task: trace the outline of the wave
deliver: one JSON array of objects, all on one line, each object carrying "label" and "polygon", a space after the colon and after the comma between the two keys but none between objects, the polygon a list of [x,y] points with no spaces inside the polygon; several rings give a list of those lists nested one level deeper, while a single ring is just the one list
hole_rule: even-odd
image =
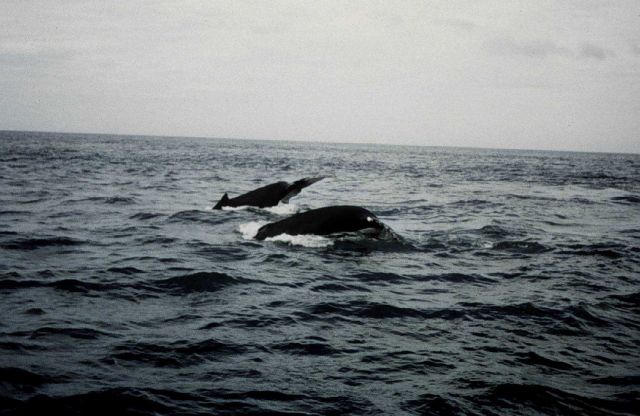
[{"label": "wave", "polygon": [[448,203],[447,204],[448,206],[459,207],[469,208],[470,207],[492,207],[500,205],[491,201],[480,199],[462,199]]},{"label": "wave", "polygon": [[106,270],[109,272],[115,273],[119,274],[130,275],[136,274],[145,273],[144,271],[139,269],[135,267],[127,266],[129,267],[113,267]]},{"label": "wave", "polygon": [[19,342],[11,341],[0,341],[0,350],[9,351],[13,353],[18,352],[21,354],[42,353],[50,350],[47,346],[36,343],[23,341]]},{"label": "wave", "polygon": [[131,219],[142,220],[142,221],[160,217],[164,216],[164,214],[147,212],[140,212],[130,216],[129,219]]},{"label": "wave", "polygon": [[122,361],[148,364],[158,367],[184,367],[194,365],[206,361],[211,361],[223,358],[228,355],[243,354],[247,349],[240,345],[227,342],[222,342],[211,339],[197,342],[189,341],[178,341],[168,344],[137,342],[129,342],[116,346],[110,354],[102,359],[103,362],[111,364],[118,363]]},{"label": "wave", "polygon": [[488,305],[472,303],[460,303],[459,306],[463,307],[468,317],[477,320],[504,320],[523,323],[527,322],[528,326],[527,331],[535,331],[536,325],[545,329],[547,333],[559,335],[572,336],[586,335],[595,329],[600,330],[607,327],[611,324],[600,317],[588,305],[572,305],[565,308],[553,308],[534,304],[529,302],[517,304],[497,305]]},{"label": "wave", "polygon": [[260,415],[289,416],[307,414],[333,414],[337,415],[362,413],[373,414],[375,409],[369,400],[347,396],[300,394],[275,390],[238,390],[240,391],[198,389],[191,393],[167,389],[117,387],[63,396],[55,396],[39,395],[23,400],[0,396],[0,402],[9,414],[88,414],[109,415],[132,414],[143,416],[177,414],[200,415]]},{"label": "wave", "polygon": [[640,204],[640,198],[639,196],[631,195],[626,195],[628,196],[624,196],[612,197],[611,200],[615,202],[629,204]]},{"label": "wave", "polygon": [[638,405],[633,401],[618,399],[609,400],[600,398],[583,396],[552,387],[535,384],[517,384],[507,383],[494,386],[481,396],[472,397],[470,401],[480,404],[489,409],[501,408],[527,413],[533,408],[548,414],[635,414]]},{"label": "wave", "polygon": [[4,216],[23,215],[30,215],[33,213],[30,211],[10,210],[0,210],[0,216]]},{"label": "wave", "polygon": [[211,322],[198,329],[210,329],[225,326],[229,326],[243,328],[262,328],[274,325],[284,327],[289,327],[297,322],[292,318],[286,315],[280,316],[276,316],[261,314],[263,315],[257,315],[243,316],[239,318],[227,320],[223,323],[217,322]]},{"label": "wave", "polygon": [[[215,292],[232,285],[255,283],[265,283],[259,280],[230,276],[224,273],[212,272],[198,272],[193,274],[181,275],[159,280],[149,280],[145,282],[96,282],[82,281],[75,279],[65,279],[49,281],[26,279],[6,278],[0,279],[0,290],[8,290],[38,288],[50,288],[70,292],[81,293],[87,296],[99,296],[108,292],[132,289],[138,292],[137,296],[148,296],[152,293],[164,292],[162,293],[186,294],[196,292]],[[142,270],[132,267],[110,268],[109,272],[127,276],[144,273]],[[134,296],[130,292],[126,297]]]},{"label": "wave", "polygon": [[137,203],[137,200],[133,197],[129,197],[114,195],[116,196],[103,196],[91,197],[80,199],[70,199],[63,202],[66,204],[72,204],[82,202],[95,202],[102,203],[110,205],[132,205]]},{"label": "wave", "polygon": [[167,219],[167,221],[170,222],[201,223],[214,225],[223,223],[227,220],[223,216],[217,215],[210,210],[206,211],[194,210],[184,210],[171,215]]},{"label": "wave", "polygon": [[367,282],[379,282],[377,281],[388,283],[398,283],[409,280],[406,277],[399,274],[387,272],[376,272],[370,271],[368,272],[362,272],[353,274],[351,277],[357,280]]},{"label": "wave", "polygon": [[434,319],[451,320],[502,321],[526,323],[527,327],[526,332],[533,336],[537,328],[543,328],[549,334],[572,336],[583,335],[611,326],[610,322],[598,316],[591,307],[584,305],[574,305],[561,309],[557,309],[536,305],[529,303],[497,305],[463,302],[449,308],[432,309],[398,306],[387,303],[359,300],[344,302],[323,302],[310,306],[306,312],[298,312],[303,319],[325,319],[324,316],[329,315],[335,318],[350,320],[354,318],[375,319],[418,319],[427,320]]},{"label": "wave", "polygon": [[549,368],[555,370],[570,371],[575,369],[572,365],[563,361],[551,359],[540,355],[534,352],[528,352],[526,353],[517,353],[515,354],[520,362],[524,364],[533,366],[538,368],[543,367]]},{"label": "wave", "polygon": [[615,243],[600,243],[598,244],[572,244],[559,246],[562,250],[558,251],[557,254],[587,256],[600,256],[612,259],[617,259],[625,257],[626,246]]},{"label": "wave", "polygon": [[30,315],[43,315],[47,313],[41,308],[30,308],[26,310],[25,309],[24,313]]},{"label": "wave", "polygon": [[332,348],[328,343],[320,342],[289,342],[285,343],[281,343],[270,346],[270,349],[294,355],[308,355],[327,356],[339,354],[343,351]]},{"label": "wave", "polygon": [[51,282],[47,282],[46,286],[54,288],[71,292],[76,292],[87,293],[91,291],[101,292],[111,287],[110,285],[100,284],[101,283],[85,282],[79,281],[75,279],[64,279]]},{"label": "wave", "polygon": [[241,284],[256,283],[261,282],[256,280],[230,276],[226,274],[217,272],[199,272],[197,273],[178,276],[152,282],[152,284],[162,289],[166,289],[175,292],[185,294],[195,292],[213,292],[218,291],[229,286]]},{"label": "wave", "polygon": [[100,200],[107,204],[111,204],[126,205],[134,204],[136,203],[136,199],[132,197],[112,196],[114,197],[102,197],[96,200]]},{"label": "wave", "polygon": [[61,382],[60,379],[36,373],[16,367],[2,367],[0,370],[0,384],[7,384],[22,389],[26,389],[30,390],[41,385],[46,384]]},{"label": "wave", "polygon": [[420,281],[435,281],[460,284],[458,283],[464,283],[487,284],[495,283],[494,279],[477,274],[453,273],[443,273],[439,274],[422,275],[412,276],[413,279]]},{"label": "wave", "polygon": [[75,246],[85,244],[84,241],[62,236],[60,237],[27,238],[18,239],[13,241],[0,243],[1,248],[13,250],[33,250],[46,247],[62,247]]},{"label": "wave", "polygon": [[405,402],[402,407],[404,410],[417,415],[451,415],[466,414],[461,407],[456,401],[434,394],[422,394],[419,398],[411,400]]},{"label": "wave", "polygon": [[40,197],[42,198],[37,198],[25,200],[17,200],[16,203],[23,205],[34,204],[38,204],[36,203],[47,201],[48,199],[48,197]]},{"label": "wave", "polygon": [[[48,288],[94,298],[107,296],[113,298],[118,298],[136,302],[144,298],[157,297],[159,292],[163,292],[165,289],[143,282],[96,282],[82,281],[75,279],[65,279],[48,281],[25,279],[2,279],[0,282],[0,290],[14,290],[38,288]],[[33,308],[35,312],[39,308]]]},{"label": "wave", "polygon": [[623,375],[625,376],[603,377],[595,378],[588,381],[593,384],[615,386],[635,386],[640,387],[640,375]]},{"label": "wave", "polygon": [[160,398],[153,399],[141,391],[125,388],[114,388],[67,396],[54,396],[38,395],[23,401],[7,398],[2,400],[5,408],[9,413],[22,414],[37,414],[41,415],[48,414],[97,414],[104,415],[129,414],[133,413],[139,415],[172,414],[179,410],[165,404]]},{"label": "wave", "polygon": [[544,245],[534,241],[501,241],[496,243],[492,244],[491,249],[498,251],[505,251],[513,253],[524,254],[535,254],[544,253],[552,250],[552,249]]},{"label": "wave", "polygon": [[0,281],[0,289],[25,289],[32,288],[47,287],[70,292],[88,293],[93,291],[98,292],[102,292],[120,286],[120,285],[80,281],[75,279],[66,279],[50,281],[4,279]]},{"label": "wave", "polygon": [[358,318],[380,319],[397,318],[425,318],[429,314],[417,309],[397,306],[385,303],[362,301],[357,300],[345,303],[326,302],[313,305],[309,310],[310,316],[323,315],[334,315],[349,318],[357,317]]},{"label": "wave", "polygon": [[633,292],[626,294],[622,294],[612,295],[606,298],[607,302],[605,303],[612,303],[621,307],[628,308],[632,311],[635,311],[636,313],[640,313],[640,292]]},{"label": "wave", "polygon": [[113,334],[95,329],[86,327],[53,327],[45,326],[32,331],[18,331],[10,333],[10,335],[27,337],[31,339],[36,339],[50,337],[61,337],[59,336],[69,337],[74,339],[91,340],[95,340],[105,336],[114,336]]},{"label": "wave", "polygon": [[363,286],[339,283],[328,283],[322,284],[317,286],[311,287],[310,290],[316,292],[344,292],[348,291],[365,292],[371,292],[371,290]]},{"label": "wave", "polygon": [[151,236],[143,236],[135,238],[135,243],[141,245],[152,245],[156,244],[162,246],[169,246],[174,244],[179,241],[177,238],[169,237],[161,235],[155,235]]},{"label": "wave", "polygon": [[497,225],[486,225],[476,231],[482,235],[493,238],[503,238],[508,237],[514,234],[513,230],[508,229]]}]

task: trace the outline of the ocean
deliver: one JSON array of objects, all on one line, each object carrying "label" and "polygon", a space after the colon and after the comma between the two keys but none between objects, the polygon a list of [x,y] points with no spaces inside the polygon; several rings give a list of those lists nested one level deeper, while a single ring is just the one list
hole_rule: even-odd
[{"label": "ocean", "polygon": [[[639,414],[640,404],[640,155],[265,141],[20,132],[2,131],[0,139],[0,414],[155,414],[390,415],[451,414],[474,415],[589,414],[608,415]],[[252,238],[259,226],[305,210],[333,205],[357,205],[371,210],[402,239],[392,241],[354,236],[284,236],[261,242]],[[327,175],[288,203],[273,208],[211,209],[226,191],[232,197],[270,183]]]}]

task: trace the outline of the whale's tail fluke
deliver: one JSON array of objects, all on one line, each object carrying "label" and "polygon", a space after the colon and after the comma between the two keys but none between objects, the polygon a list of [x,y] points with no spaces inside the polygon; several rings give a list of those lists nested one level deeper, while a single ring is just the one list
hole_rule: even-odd
[{"label": "whale's tail fluke", "polygon": [[314,177],[304,178],[297,181],[291,184],[287,190],[286,196],[281,199],[284,203],[288,203],[289,199],[299,194],[301,190],[321,180],[326,178],[326,176],[322,176],[318,177]]},{"label": "whale's tail fluke", "polygon": [[222,207],[224,207],[226,202],[229,201],[230,198],[229,198],[227,193],[225,193],[220,200],[213,208],[214,209],[222,209]]}]

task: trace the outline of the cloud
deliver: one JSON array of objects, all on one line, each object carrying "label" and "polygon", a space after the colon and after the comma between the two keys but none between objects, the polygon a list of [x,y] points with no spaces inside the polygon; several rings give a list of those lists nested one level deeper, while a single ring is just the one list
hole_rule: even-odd
[{"label": "cloud", "polygon": [[581,46],[579,54],[580,58],[601,60],[605,60],[606,58],[614,56],[614,53],[610,50],[606,49],[590,43],[586,43]]},{"label": "cloud", "polygon": [[457,18],[450,18],[446,19],[441,19],[440,21],[443,25],[467,31],[472,31],[478,29],[479,25],[470,20]]},{"label": "cloud", "polygon": [[584,43],[576,50],[561,46],[552,41],[546,40],[537,40],[517,41],[508,37],[498,37],[484,43],[484,50],[491,55],[504,56],[524,56],[532,58],[545,58],[555,56],[578,59],[590,59],[602,61],[615,55],[613,51],[609,49],[590,43]]},{"label": "cloud", "polygon": [[503,37],[494,39],[485,43],[484,48],[489,54],[503,56],[525,56],[535,58],[545,58],[549,56],[572,56],[571,51],[567,48],[559,46],[552,41],[544,40],[516,41],[510,38]]},{"label": "cloud", "polygon": [[19,71],[25,73],[37,70],[46,70],[54,68],[71,60],[76,56],[76,52],[69,50],[41,50],[30,48],[8,48],[0,46],[0,64],[7,70]]},{"label": "cloud", "polygon": [[[624,138],[627,149],[638,149],[637,140],[640,86],[620,78],[619,73],[638,78],[640,59],[637,16],[629,12],[635,0],[566,0],[551,7],[523,0],[495,2],[465,0],[458,2],[409,0],[400,7],[391,0],[371,2],[297,2],[293,0],[262,2],[187,0],[177,7],[173,1],[111,2],[92,0],[28,1],[0,0],[0,128],[184,135],[350,141],[368,137],[400,140],[406,143],[527,147],[538,136],[540,147],[558,148],[589,139],[595,148],[617,150],[610,137]],[[573,120],[573,130],[567,131],[564,120]],[[599,71],[589,71],[589,66],[599,66]],[[511,141],[495,142],[497,136]]]}]

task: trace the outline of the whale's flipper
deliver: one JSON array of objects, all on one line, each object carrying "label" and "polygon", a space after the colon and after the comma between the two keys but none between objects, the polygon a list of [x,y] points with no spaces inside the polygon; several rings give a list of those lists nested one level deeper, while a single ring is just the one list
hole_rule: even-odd
[{"label": "whale's flipper", "polygon": [[291,198],[299,194],[301,190],[321,180],[326,178],[326,176],[322,176],[320,177],[316,177],[304,178],[294,182],[288,188],[285,196],[281,198],[281,202],[288,203]]},{"label": "whale's flipper", "polygon": [[214,209],[223,209],[221,208],[226,205],[224,204],[230,200],[227,193],[225,193],[220,200],[213,208]]}]

